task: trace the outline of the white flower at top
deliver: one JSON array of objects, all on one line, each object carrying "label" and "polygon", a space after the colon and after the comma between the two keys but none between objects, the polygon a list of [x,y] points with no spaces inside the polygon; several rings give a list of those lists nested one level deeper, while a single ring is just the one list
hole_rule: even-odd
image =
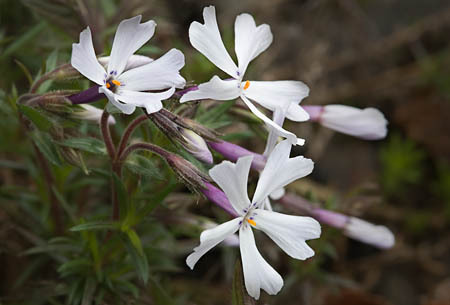
[{"label": "white flower at top", "polygon": [[[80,43],[73,43],[71,65],[86,77],[99,85],[99,93],[104,93],[110,102],[124,113],[129,114],[133,113],[137,107],[144,107],[149,114],[158,111],[163,107],[161,101],[170,98],[173,94],[176,88],[183,88],[186,80],[179,74],[179,70],[184,66],[184,56],[180,50],[173,49],[154,61],[150,60],[145,65],[143,61],[128,70],[125,70],[130,57],[152,37],[157,23],[151,20],[141,24],[141,15],[132,18],[124,20],[119,24],[113,43],[110,57],[109,57],[106,71],[95,55],[90,28],[88,27],[80,33]],[[151,90],[165,90],[160,92],[141,92]]]},{"label": "white flower at top", "polygon": [[226,161],[214,167],[209,172],[211,177],[223,190],[239,217],[202,232],[200,236],[200,244],[187,258],[186,263],[192,270],[200,258],[212,248],[239,230],[240,249],[242,262],[245,285],[249,295],[256,299],[260,297],[260,288],[271,294],[277,294],[283,286],[283,279],[264,259],[258,251],[256,246],[252,228],[263,231],[268,236],[291,257],[303,260],[314,255],[314,251],[306,244],[306,240],[318,238],[321,232],[320,224],[311,217],[291,216],[263,209],[262,206],[270,193],[312,172],[313,162],[309,159],[302,157],[289,158],[291,144],[286,139],[277,145],[270,156],[260,177],[251,203],[247,193],[247,184],[249,172],[253,156],[240,157],[236,164]]},{"label": "white flower at top", "polygon": [[265,24],[257,26],[252,16],[248,14],[237,15],[235,23],[235,50],[239,65],[235,64],[226,49],[221,38],[216,18],[215,8],[210,6],[203,9],[204,25],[194,21],[189,28],[189,36],[191,44],[219,68],[232,77],[232,79],[223,80],[214,75],[210,81],[199,85],[197,90],[191,91],[182,96],[179,102],[184,102],[202,99],[230,100],[240,97],[253,113],[281,135],[286,138],[293,144],[303,144],[304,140],[300,139],[271,120],[256,107],[250,100],[255,102],[267,109],[274,111],[282,108],[287,118],[294,121],[305,121],[309,119],[309,115],[299,105],[300,101],[309,94],[309,88],[303,83],[299,81],[254,81],[244,80],[244,75],[250,62],[269,47],[272,42],[273,38],[269,25]]}]

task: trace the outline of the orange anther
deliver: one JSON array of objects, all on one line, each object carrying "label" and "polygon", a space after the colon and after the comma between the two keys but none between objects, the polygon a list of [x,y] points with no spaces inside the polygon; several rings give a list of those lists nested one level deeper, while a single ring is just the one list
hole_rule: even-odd
[{"label": "orange anther", "polygon": [[106,83],[106,87],[109,89],[111,87],[110,83]]},{"label": "orange anther", "polygon": [[120,82],[116,80],[113,80],[111,81],[114,85],[119,86],[122,84]]},{"label": "orange anther", "polygon": [[247,222],[254,226],[256,226],[256,222],[255,221],[251,219],[247,219]]},{"label": "orange anther", "polygon": [[244,85],[244,88],[242,89],[246,90],[250,85],[250,82],[247,80]]}]

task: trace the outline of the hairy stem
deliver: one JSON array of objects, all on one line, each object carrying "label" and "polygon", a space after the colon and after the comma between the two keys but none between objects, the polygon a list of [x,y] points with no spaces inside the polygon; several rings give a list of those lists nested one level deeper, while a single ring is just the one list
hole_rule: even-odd
[{"label": "hairy stem", "polygon": [[147,150],[157,154],[162,157],[166,159],[171,155],[171,153],[156,145],[149,143],[136,143],[129,146],[125,149],[120,157],[119,156],[118,162],[124,162],[130,153],[137,150]]},{"label": "hairy stem", "polygon": [[100,122],[100,126],[103,139],[109,156],[112,161],[115,160],[115,147],[111,136],[109,127],[108,122],[109,113],[105,109],[102,114]]},{"label": "hairy stem", "polygon": [[142,115],[133,120],[127,127],[124,132],[121,138],[116,156],[116,159],[119,159],[125,149],[128,142],[129,138],[136,128],[143,122],[148,118],[146,114],[142,114]]}]

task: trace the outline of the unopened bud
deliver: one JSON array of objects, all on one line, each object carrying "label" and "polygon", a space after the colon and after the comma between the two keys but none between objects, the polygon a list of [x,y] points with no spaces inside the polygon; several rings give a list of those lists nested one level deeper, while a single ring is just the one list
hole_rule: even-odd
[{"label": "unopened bud", "polygon": [[[81,104],[76,107],[74,112],[71,115],[72,118],[89,121],[97,123],[99,123],[102,115],[103,114],[103,110],[101,109],[88,104]],[[115,124],[116,122],[113,116],[111,114],[108,118],[108,124]]]},{"label": "unopened bud", "polygon": [[164,158],[165,158],[169,165],[174,171],[177,175],[185,184],[188,188],[194,191],[198,191],[205,188],[204,181],[209,181],[209,177],[208,177],[192,164],[188,161],[181,157],[177,155],[172,153],[168,153]]},{"label": "unopened bud", "polygon": [[212,155],[204,139],[194,130],[188,127],[186,120],[176,115],[162,109],[161,111],[150,114],[148,116],[169,139],[181,145],[196,158],[201,161],[212,164],[213,160]]},{"label": "unopened bud", "polygon": [[377,140],[386,137],[387,133],[387,125],[388,123],[383,114],[378,109],[370,108],[361,109],[349,106],[341,105],[327,105],[325,106],[304,106],[304,108],[310,115],[311,120],[319,122],[321,125],[339,132],[357,137],[368,140]]},{"label": "unopened bud", "polygon": [[191,130],[183,128],[181,131],[181,133],[185,141],[183,143],[186,150],[199,160],[209,164],[213,164],[213,158],[204,139],[197,134]]},{"label": "unopened bud", "polygon": [[380,225],[375,225],[364,220],[354,217],[350,217],[344,229],[344,234],[351,238],[382,249],[388,249],[394,246],[395,242],[395,238],[393,234],[387,227]]}]

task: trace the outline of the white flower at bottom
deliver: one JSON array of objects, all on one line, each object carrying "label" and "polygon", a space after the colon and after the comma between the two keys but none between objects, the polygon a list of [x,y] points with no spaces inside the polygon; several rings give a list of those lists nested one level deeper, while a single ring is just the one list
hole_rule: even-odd
[{"label": "white flower at bottom", "polygon": [[240,248],[245,284],[248,294],[254,298],[259,299],[261,289],[272,295],[278,293],[283,285],[283,278],[266,262],[257,249],[251,227],[262,231],[290,256],[294,258],[304,260],[314,255],[314,251],[306,244],[306,240],[318,238],[321,232],[320,224],[311,217],[293,216],[262,209],[269,194],[299,178],[309,175],[313,168],[313,162],[309,159],[302,157],[289,158],[291,144],[286,140],[277,145],[268,160],[258,182],[252,202],[248,199],[247,188],[248,176],[253,156],[240,157],[236,164],[225,161],[209,170],[210,176],[222,189],[239,216],[214,228],[202,232],[200,236],[200,244],[186,260],[187,265],[192,269],[200,258],[208,251],[239,230]]},{"label": "white flower at bottom", "polygon": [[[182,88],[185,84],[184,78],[179,74],[179,70],[184,66],[184,55],[178,49],[172,49],[156,60],[151,60],[141,57],[134,57],[133,63],[129,62],[130,57],[152,37],[157,23],[151,20],[141,24],[141,15],[124,20],[119,24],[113,43],[110,57],[101,61],[108,62],[106,71],[95,55],[91,32],[89,27],[80,33],[80,42],[72,45],[71,65],[90,80],[100,85],[99,93],[104,93],[110,102],[124,113],[129,114],[133,113],[137,107],[145,107],[148,113],[159,111],[162,107],[161,101],[170,98],[173,94],[176,88]],[[160,92],[142,92],[151,90],[165,90]]]}]

